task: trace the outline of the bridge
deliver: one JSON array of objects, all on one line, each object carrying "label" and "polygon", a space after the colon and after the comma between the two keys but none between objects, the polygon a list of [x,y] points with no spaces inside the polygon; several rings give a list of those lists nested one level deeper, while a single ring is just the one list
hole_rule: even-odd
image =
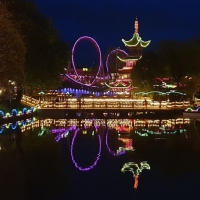
[{"label": "bridge", "polygon": [[85,117],[102,117],[104,118],[109,116],[117,117],[121,116],[126,117],[131,117],[137,115],[144,117],[143,114],[153,115],[157,117],[164,113],[177,113],[182,114],[183,111],[191,105],[189,101],[176,102],[162,101],[155,101],[148,99],[133,99],[129,98],[107,97],[94,97],[78,98],[62,96],[57,97],[56,100],[41,99],[41,98],[37,99],[29,96],[23,95],[21,103],[27,106],[34,107],[40,115],[47,117],[53,115],[54,116],[58,115],[64,117],[80,117],[84,113]]}]

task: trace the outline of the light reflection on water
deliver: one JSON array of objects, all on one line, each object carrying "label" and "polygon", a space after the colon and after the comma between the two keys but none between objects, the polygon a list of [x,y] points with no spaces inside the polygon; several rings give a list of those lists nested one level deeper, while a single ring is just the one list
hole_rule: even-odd
[{"label": "light reflection on water", "polygon": [[[166,162],[162,160],[162,154],[166,156],[168,148],[178,149],[175,146],[182,149],[181,144],[187,145],[192,138],[196,139],[198,137],[199,121],[180,118],[176,119],[128,119],[109,119],[105,120],[99,119],[95,119],[91,120],[87,119],[83,120],[71,119],[40,119],[42,120],[33,119],[1,126],[2,136],[7,130],[14,131],[19,127],[24,137],[32,130],[36,131],[38,138],[43,137],[49,134],[53,135],[56,142],[61,143],[64,141],[64,145],[68,145],[66,155],[69,155],[71,162],[71,173],[76,182],[73,186],[76,192],[78,187],[83,187],[86,191],[90,192],[88,188],[90,185],[94,189],[95,194],[105,187],[109,188],[112,181],[117,189],[122,182],[125,186],[120,189],[129,191],[130,187],[126,184],[130,184],[132,189],[142,188],[146,188],[145,181],[150,182],[157,172],[156,171],[160,162],[162,167]],[[92,181],[99,186],[99,190],[95,188],[91,185]],[[131,171],[133,176],[129,173],[122,174],[121,171]],[[144,162],[147,170],[141,171]],[[107,178],[104,179],[97,174],[101,174]],[[135,179],[130,180],[131,176]],[[158,182],[154,180],[155,185]],[[107,180],[108,178],[108,182],[102,182]],[[87,180],[87,183],[83,182]],[[13,129],[16,125],[17,127]]]}]

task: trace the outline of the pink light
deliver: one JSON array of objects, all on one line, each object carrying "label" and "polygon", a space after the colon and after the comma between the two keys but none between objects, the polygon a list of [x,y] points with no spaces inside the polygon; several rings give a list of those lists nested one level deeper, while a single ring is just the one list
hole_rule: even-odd
[{"label": "pink light", "polygon": [[[79,38],[75,43],[72,50],[72,65],[76,75],[77,75],[78,79],[78,81],[74,81],[80,84],[88,86],[92,86],[100,72],[102,66],[101,51],[99,46],[96,41],[92,38],[88,36],[83,36]],[[98,71],[93,81],[91,82],[93,83],[88,84],[84,84],[80,82],[80,77],[77,72],[74,61],[74,56],[75,48],[78,42],[82,41],[80,40],[88,40],[92,42],[97,49],[99,54],[99,66]],[[72,80],[74,80],[73,78]]]},{"label": "pink light", "polygon": [[106,139],[105,143],[106,141],[106,146],[109,152],[110,153],[114,156],[119,156],[125,154],[125,151],[124,150],[118,153],[116,153],[109,148],[108,141],[108,134],[109,130],[107,130],[106,137],[105,141]]},{"label": "pink light", "polygon": [[77,162],[76,162],[74,157],[73,154],[73,150],[75,139],[77,135],[79,129],[77,129],[74,134],[74,136],[71,143],[71,157],[74,164],[76,168],[77,168],[81,171],[88,171],[95,167],[100,157],[101,151],[101,139],[100,135],[98,135],[99,141],[99,151],[97,155],[97,157],[94,163],[92,163],[94,164],[90,166],[85,168],[78,166]]},{"label": "pink light", "polygon": [[[119,53],[117,52],[124,54],[125,56],[129,56],[128,55],[125,51],[118,48],[119,49],[112,50],[108,55],[106,61],[106,67],[107,73],[109,73],[108,64],[109,56],[110,58],[111,54],[115,53]],[[111,78],[111,77],[110,76],[110,78]]]}]

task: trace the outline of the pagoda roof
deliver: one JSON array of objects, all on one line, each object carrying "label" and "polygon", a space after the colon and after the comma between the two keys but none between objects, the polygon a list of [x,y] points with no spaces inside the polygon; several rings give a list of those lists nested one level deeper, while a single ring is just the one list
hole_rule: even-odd
[{"label": "pagoda roof", "polygon": [[123,39],[122,38],[122,42],[123,42],[125,46],[130,47],[137,47],[139,45],[144,48],[148,46],[150,44],[151,40],[147,41],[143,41],[141,37],[140,37],[138,33],[134,33],[132,38],[131,39],[127,41]]},{"label": "pagoda roof", "polygon": [[121,82],[118,83],[113,85],[112,85],[105,83],[106,86],[113,89],[115,88],[115,89],[119,88],[126,89],[131,88],[131,83],[124,84]]},{"label": "pagoda roof", "polygon": [[133,68],[123,69],[125,68],[121,69],[118,69],[119,73],[122,74],[130,73],[131,72]]},{"label": "pagoda roof", "polygon": [[117,57],[121,62],[132,61],[136,61],[142,58],[142,56],[133,56],[121,57],[117,56]]}]

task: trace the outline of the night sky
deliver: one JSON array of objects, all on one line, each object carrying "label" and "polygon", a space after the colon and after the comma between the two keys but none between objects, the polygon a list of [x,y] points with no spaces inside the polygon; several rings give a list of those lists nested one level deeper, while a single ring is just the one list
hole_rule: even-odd
[{"label": "night sky", "polygon": [[39,0],[32,0],[37,4],[40,11],[52,20],[53,24],[58,31],[63,41],[67,42],[72,46],[77,39],[82,36],[87,35],[95,39],[101,48],[102,54],[106,53],[108,48],[113,47],[120,47],[124,49],[121,39],[130,40],[134,31],[134,22],[137,15],[139,23],[139,33],[143,40],[151,40],[151,43],[148,49],[154,49],[160,40],[188,40],[200,35],[200,0],[192,0],[188,1],[180,0],[125,0],[127,1],[119,0]]}]

